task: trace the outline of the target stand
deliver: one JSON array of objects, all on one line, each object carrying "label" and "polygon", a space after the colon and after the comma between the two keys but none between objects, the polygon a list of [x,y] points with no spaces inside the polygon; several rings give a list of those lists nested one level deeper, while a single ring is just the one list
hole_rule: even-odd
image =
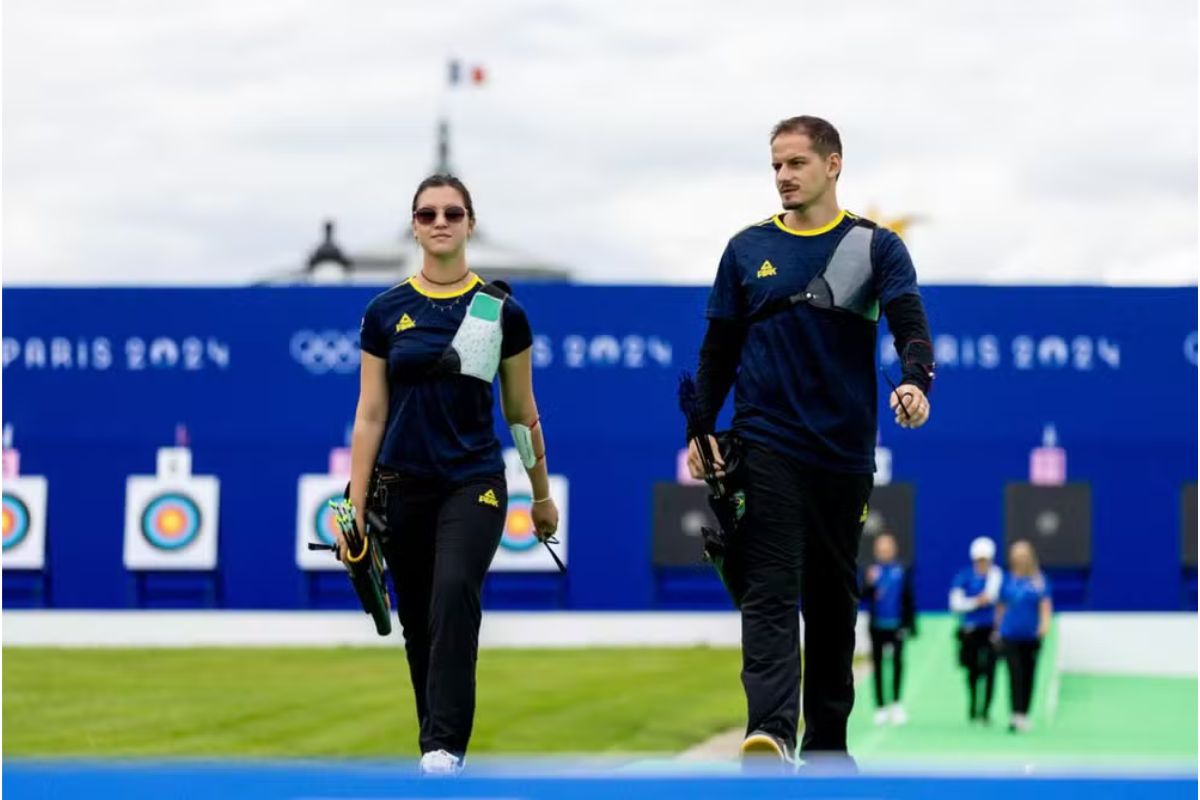
[{"label": "target stand", "polygon": [[28,608],[47,607],[51,605],[49,576],[46,561],[46,523],[48,483],[44,476],[19,474],[19,452],[7,446],[3,452],[3,550],[4,592],[3,603],[6,608]]},{"label": "target stand", "polygon": [[124,549],[124,564],[132,576],[132,606],[139,608],[216,608],[221,606],[221,589],[217,565],[219,480],[214,476],[191,475],[191,451],[184,446],[158,449],[156,474],[152,476],[130,475],[127,480]]}]

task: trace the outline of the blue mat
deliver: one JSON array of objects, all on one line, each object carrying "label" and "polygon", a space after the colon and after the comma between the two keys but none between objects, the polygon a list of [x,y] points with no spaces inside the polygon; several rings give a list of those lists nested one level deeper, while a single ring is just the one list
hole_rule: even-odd
[{"label": "blue mat", "polygon": [[536,774],[518,767],[474,769],[454,780],[420,779],[411,766],[336,763],[294,764],[244,762],[190,763],[31,761],[7,759],[3,771],[3,795],[11,800],[86,798],[92,800],[181,800],[246,797],[261,800],[344,800],[374,798],[502,798],[606,800],[660,800],[682,796],[692,800],[762,800],[787,797],[892,800],[1043,800],[1194,799],[1197,795],[1196,776],[1123,776],[1093,777],[1000,775],[984,776],[766,776],[719,774],[626,774],[582,769]]}]

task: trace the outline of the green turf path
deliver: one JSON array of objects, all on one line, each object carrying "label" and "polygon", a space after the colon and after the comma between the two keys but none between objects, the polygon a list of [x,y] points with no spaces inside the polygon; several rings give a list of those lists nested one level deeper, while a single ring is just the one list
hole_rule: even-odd
[{"label": "green turf path", "polygon": [[[417,728],[406,663],[401,649],[269,649],[107,650],[5,648],[3,655],[3,754],[97,756],[388,757],[417,754]],[[736,650],[693,649],[657,650],[481,651],[477,716],[472,753],[573,753],[674,752],[740,723],[745,709],[739,679],[740,657]]]},{"label": "green turf path", "polygon": [[1052,631],[1042,648],[1031,713],[1034,730],[1021,736],[1008,733],[1009,701],[1007,668],[998,664],[990,728],[967,724],[965,672],[958,666],[953,618],[943,615],[925,615],[920,620],[920,637],[906,645],[903,700],[911,722],[902,728],[873,725],[874,699],[870,677],[859,686],[849,732],[852,751],[861,761],[943,760],[954,762],[1026,759],[1040,761],[1109,761],[1123,758],[1146,762],[1187,760],[1195,763],[1197,748],[1197,681],[1193,679],[1060,675],[1056,708],[1052,702],[1057,644],[1057,631]]}]

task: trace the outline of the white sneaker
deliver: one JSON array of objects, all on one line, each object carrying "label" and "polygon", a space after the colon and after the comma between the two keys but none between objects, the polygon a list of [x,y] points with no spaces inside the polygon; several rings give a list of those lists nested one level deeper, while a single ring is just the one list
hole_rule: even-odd
[{"label": "white sneaker", "polygon": [[1015,715],[1013,719],[1013,725],[1018,731],[1024,733],[1029,732],[1032,728],[1032,724],[1027,715],[1022,714],[1020,715]]},{"label": "white sneaker", "polygon": [[908,720],[907,714],[902,705],[895,703],[890,708],[890,720],[893,725],[898,726],[902,726],[907,724]]},{"label": "white sneaker", "polygon": [[424,776],[453,776],[458,774],[463,770],[462,759],[444,750],[437,750],[423,754],[420,763],[420,773]]},{"label": "white sneaker", "polygon": [[876,710],[873,717],[874,724],[877,726],[885,725],[889,720],[889,710],[887,707],[883,707]]}]

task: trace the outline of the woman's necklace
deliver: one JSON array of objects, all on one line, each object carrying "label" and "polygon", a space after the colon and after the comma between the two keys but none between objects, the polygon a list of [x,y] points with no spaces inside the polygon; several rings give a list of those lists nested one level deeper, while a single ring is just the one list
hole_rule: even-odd
[{"label": "woman's necklace", "polygon": [[[434,298],[427,295],[424,297],[429,305],[440,312],[446,313],[457,307],[461,300],[465,295],[465,291],[452,298]],[[432,280],[422,269],[420,273],[421,278],[432,285],[441,286],[450,286],[461,282],[471,274],[469,268],[464,275],[455,280],[447,282]]]},{"label": "woman's necklace", "polygon": [[465,279],[470,273],[469,269],[456,279],[449,281],[438,281],[431,278],[422,269],[420,272],[421,277],[427,282],[434,285],[443,286],[449,286],[459,283]]}]

